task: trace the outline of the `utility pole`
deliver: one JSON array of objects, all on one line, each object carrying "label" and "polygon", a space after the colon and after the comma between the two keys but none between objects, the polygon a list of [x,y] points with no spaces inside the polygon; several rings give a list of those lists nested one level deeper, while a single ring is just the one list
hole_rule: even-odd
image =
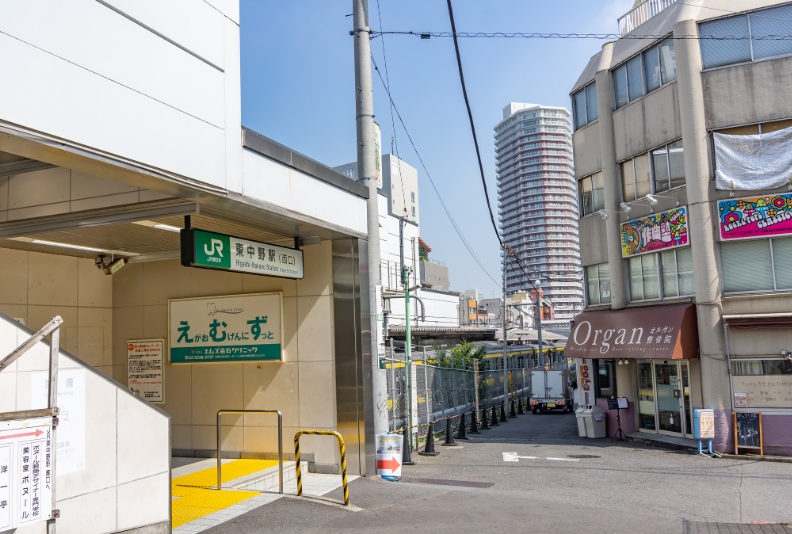
[{"label": "utility pole", "polygon": [[503,358],[503,381],[504,403],[508,402],[507,395],[507,315],[507,271],[509,252],[510,252],[508,247],[504,247],[503,252]]},{"label": "utility pole", "polygon": [[404,446],[409,447],[412,451],[412,431],[411,427],[413,418],[412,409],[411,370],[411,346],[410,301],[410,284],[409,280],[410,270],[404,263],[404,229],[405,221],[404,217],[399,217],[400,265],[405,298],[405,356],[406,384],[407,420],[406,429],[404,435]]},{"label": "utility pole", "polygon": [[535,321],[537,330],[538,344],[538,356],[542,365],[544,365],[542,334],[541,327],[542,314],[540,288],[540,281],[536,280],[534,283],[536,290],[536,311],[535,313],[536,317]]},{"label": "utility pole", "polygon": [[[380,335],[377,313],[379,308],[377,289],[380,284],[380,251],[377,172],[375,160],[375,136],[371,60],[369,19],[368,14],[368,0],[353,0],[353,21],[355,76],[358,180],[368,186],[369,196],[367,203],[369,309],[371,334],[371,372],[372,406],[366,408],[372,410],[373,420],[373,433],[388,431],[387,407],[387,382],[385,374],[379,367],[379,345]],[[374,435],[367,435],[366,439],[374,440]],[[372,477],[376,472],[370,473],[366,472]]]}]

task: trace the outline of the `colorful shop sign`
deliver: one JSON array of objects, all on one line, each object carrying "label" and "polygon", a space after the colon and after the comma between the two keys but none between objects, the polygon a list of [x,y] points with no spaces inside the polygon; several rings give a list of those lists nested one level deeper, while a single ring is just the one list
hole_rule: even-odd
[{"label": "colorful shop sign", "polygon": [[282,306],[283,294],[273,293],[173,300],[169,300],[169,353],[170,363],[191,363],[269,361],[282,361],[283,346]]},{"label": "colorful shop sign", "polygon": [[621,236],[622,254],[625,258],[689,245],[686,207],[680,207],[625,223],[621,224]]},{"label": "colorful shop sign", "polygon": [[232,236],[190,228],[181,231],[181,262],[183,266],[231,271],[295,279],[302,279],[304,275],[303,260],[303,251],[266,243],[252,241]]},{"label": "colorful shop sign", "polygon": [[720,231],[722,240],[769,237],[792,233],[792,193],[786,193],[750,198],[722,200],[718,202],[720,221]]}]

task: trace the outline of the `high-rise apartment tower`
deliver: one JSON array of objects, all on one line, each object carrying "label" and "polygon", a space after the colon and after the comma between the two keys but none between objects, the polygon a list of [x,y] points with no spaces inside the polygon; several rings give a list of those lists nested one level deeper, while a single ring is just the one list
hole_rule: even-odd
[{"label": "high-rise apartment tower", "polygon": [[583,297],[578,229],[578,211],[573,167],[570,114],[566,108],[520,103],[511,103],[503,109],[503,119],[495,128],[495,137],[500,227],[503,239],[519,257],[524,265],[523,270],[512,261],[507,271],[509,292],[531,291],[533,280],[539,280],[545,297],[552,305],[554,322],[565,324],[583,309]]}]

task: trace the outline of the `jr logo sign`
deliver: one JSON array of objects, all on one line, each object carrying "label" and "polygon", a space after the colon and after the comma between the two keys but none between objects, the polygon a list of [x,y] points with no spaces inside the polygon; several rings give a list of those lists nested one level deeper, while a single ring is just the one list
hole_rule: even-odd
[{"label": "jr logo sign", "polygon": [[211,239],[211,250],[209,245],[204,244],[204,250],[207,255],[212,256],[216,254],[221,258],[223,257],[222,251],[223,249],[223,244],[221,240],[217,239]]}]

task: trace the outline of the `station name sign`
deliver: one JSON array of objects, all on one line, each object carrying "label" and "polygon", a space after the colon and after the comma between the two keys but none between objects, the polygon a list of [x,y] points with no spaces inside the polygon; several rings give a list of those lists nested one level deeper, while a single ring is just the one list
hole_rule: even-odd
[{"label": "station name sign", "polygon": [[181,230],[181,263],[185,266],[295,279],[303,279],[304,273],[303,251],[271,244],[252,241],[232,236],[191,228]]}]

